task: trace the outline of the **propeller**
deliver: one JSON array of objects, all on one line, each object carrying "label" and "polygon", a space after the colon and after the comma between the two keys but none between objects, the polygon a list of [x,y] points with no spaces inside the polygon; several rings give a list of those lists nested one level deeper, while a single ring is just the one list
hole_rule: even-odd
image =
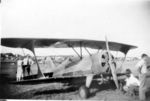
[{"label": "propeller", "polygon": [[108,51],[109,61],[108,60],[111,71],[113,79],[118,90],[119,87],[118,80],[117,78],[115,66],[113,66],[112,61],[111,63],[112,59],[110,53],[108,42],[106,35],[105,37],[106,43],[107,53]]}]

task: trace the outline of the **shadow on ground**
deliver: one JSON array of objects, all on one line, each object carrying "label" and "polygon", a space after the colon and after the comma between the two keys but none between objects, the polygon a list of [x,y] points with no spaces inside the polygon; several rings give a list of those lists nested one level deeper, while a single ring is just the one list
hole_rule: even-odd
[{"label": "shadow on ground", "polygon": [[76,87],[69,87],[65,89],[56,89],[50,90],[38,91],[34,93],[34,95],[38,95],[47,94],[54,94],[67,93],[76,91],[78,88]]},{"label": "shadow on ground", "polygon": [[[60,89],[47,89],[49,90],[40,89],[34,93],[34,97],[35,96],[46,94],[58,94],[63,93],[61,94],[68,93],[78,91],[79,87],[82,85],[84,84],[81,84],[75,85],[69,84],[70,85],[65,88],[66,87],[64,87]],[[89,98],[95,96],[96,93],[104,90],[114,90],[115,89],[115,85],[114,85],[113,81],[111,81],[101,85],[99,85],[97,81],[93,81],[90,88],[90,94]]]}]

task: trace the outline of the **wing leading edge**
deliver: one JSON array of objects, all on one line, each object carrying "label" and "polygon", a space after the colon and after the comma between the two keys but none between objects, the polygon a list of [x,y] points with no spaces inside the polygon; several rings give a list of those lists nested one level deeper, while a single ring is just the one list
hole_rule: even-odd
[{"label": "wing leading edge", "polygon": [[[32,43],[34,43],[34,48],[52,47],[57,48],[65,48],[74,47],[78,47],[82,46],[91,48],[96,49],[106,49],[106,45],[105,41],[90,40],[80,39],[58,39],[42,38],[1,38],[1,45],[9,47],[18,48],[26,48],[32,50],[31,47]],[[138,48],[135,46],[129,45],[121,43],[113,42],[109,41],[109,46],[110,50],[123,52],[125,54],[131,49]]]}]

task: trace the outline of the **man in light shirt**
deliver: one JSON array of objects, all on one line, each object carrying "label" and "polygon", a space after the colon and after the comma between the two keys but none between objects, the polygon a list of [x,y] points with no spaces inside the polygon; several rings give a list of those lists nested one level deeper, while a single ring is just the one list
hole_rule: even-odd
[{"label": "man in light shirt", "polygon": [[146,92],[149,91],[150,87],[150,57],[147,56],[149,55],[143,54],[141,56],[141,60],[138,62],[136,66],[138,69],[140,82],[139,93],[139,97],[141,101],[145,101],[146,99]]},{"label": "man in light shirt", "polygon": [[124,91],[129,92],[127,91],[131,90],[131,88],[139,87],[140,86],[140,82],[139,81],[132,73],[130,69],[126,69],[126,74],[127,78],[125,80],[126,83],[124,87],[123,88]]}]

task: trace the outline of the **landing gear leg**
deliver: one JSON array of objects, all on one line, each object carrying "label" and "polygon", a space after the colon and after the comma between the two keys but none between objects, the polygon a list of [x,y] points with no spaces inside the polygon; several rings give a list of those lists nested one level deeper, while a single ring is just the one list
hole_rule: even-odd
[{"label": "landing gear leg", "polygon": [[88,75],[86,78],[86,86],[84,85],[80,87],[79,92],[79,96],[83,99],[85,99],[89,97],[90,91],[89,93],[89,88],[91,84],[93,77],[93,75]]},{"label": "landing gear leg", "polygon": [[88,98],[89,94],[89,89],[84,85],[80,87],[79,92],[79,96],[83,99],[84,99]]}]

